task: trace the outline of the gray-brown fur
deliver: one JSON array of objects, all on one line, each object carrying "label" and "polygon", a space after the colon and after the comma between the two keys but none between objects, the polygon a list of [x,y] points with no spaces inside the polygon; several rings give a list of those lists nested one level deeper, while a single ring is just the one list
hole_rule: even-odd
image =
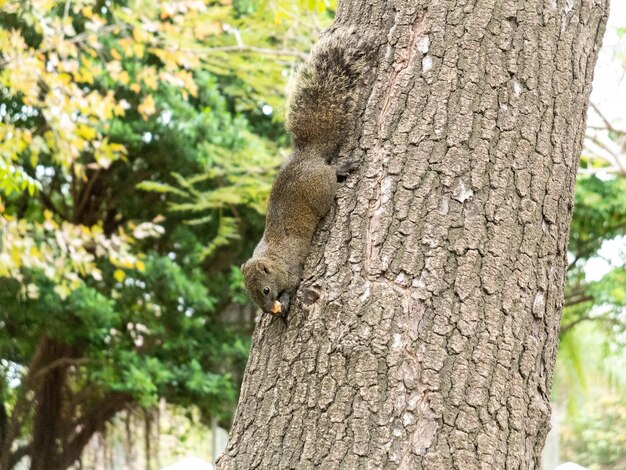
[{"label": "gray-brown fur", "polygon": [[335,157],[343,138],[353,108],[357,85],[373,49],[352,30],[345,31],[337,30],[327,35],[315,45],[307,62],[298,70],[286,117],[286,127],[293,137],[294,151],[278,173],[271,191],[264,233],[251,258],[242,267],[247,291],[254,302],[265,312],[271,312],[276,300],[281,302],[284,317],[300,280],[303,266],[309,251],[312,237],[320,220],[330,210],[337,188],[337,175],[344,175],[353,168],[349,165],[338,168],[330,161]]},{"label": "gray-brown fur", "polygon": [[354,106],[355,86],[362,75],[374,50],[367,39],[359,39],[359,32],[353,29],[343,30],[339,29],[323,37],[313,48],[309,59],[297,71],[294,88],[289,99],[286,116],[286,129],[291,133],[295,146],[320,145],[331,150],[340,143],[345,136],[345,127]]}]

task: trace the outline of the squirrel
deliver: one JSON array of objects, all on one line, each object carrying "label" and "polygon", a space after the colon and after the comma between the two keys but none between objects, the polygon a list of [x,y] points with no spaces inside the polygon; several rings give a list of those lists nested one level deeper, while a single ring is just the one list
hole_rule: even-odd
[{"label": "squirrel", "polygon": [[314,46],[308,59],[296,72],[295,86],[287,105],[286,128],[292,137],[293,151],[278,173],[271,189],[264,233],[251,258],[241,266],[246,288],[251,299],[266,313],[271,313],[281,317],[285,323],[290,304],[300,282],[304,264],[309,252],[313,235],[319,222],[329,211],[337,191],[339,179],[347,177],[357,166],[352,162],[337,166],[331,163],[345,137],[346,127],[353,112],[357,85],[367,67],[374,50],[369,40],[357,37],[354,29],[339,29],[325,36]]}]

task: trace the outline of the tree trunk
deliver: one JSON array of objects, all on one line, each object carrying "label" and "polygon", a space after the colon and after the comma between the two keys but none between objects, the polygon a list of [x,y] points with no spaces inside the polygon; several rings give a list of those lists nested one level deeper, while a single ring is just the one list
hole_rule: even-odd
[{"label": "tree trunk", "polygon": [[[58,440],[60,432],[62,405],[62,394],[65,383],[65,369],[61,367],[54,367],[42,376],[37,388],[33,428],[33,441],[32,452],[30,453],[32,470],[57,470],[55,463],[60,452]],[[68,353],[68,348],[55,341],[47,338],[43,340],[42,363],[43,368],[49,367],[53,363],[65,357]]]},{"label": "tree trunk", "polygon": [[284,468],[537,469],[550,418],[549,398],[558,337],[574,183],[585,127],[585,119],[595,62],[608,14],[608,0],[431,0],[409,1],[343,0],[335,26],[353,25],[380,31],[380,62],[366,107],[341,154],[362,161],[361,169],[340,191],[335,209],[320,225],[300,289],[317,289],[321,295],[314,304],[294,306],[288,328],[266,316],[258,323],[229,442],[218,469]]},{"label": "tree trunk", "polygon": [[[80,364],[83,360],[73,348],[56,340],[42,336],[39,341],[28,368],[28,373],[23,379],[21,391],[12,410],[4,440],[0,442],[0,470],[12,470],[25,457],[29,457],[31,470],[63,470],[73,465],[79,459],[84,448],[95,433],[103,430],[106,423],[133,401],[130,395],[120,392],[110,392],[106,395],[92,397],[93,401],[87,397],[75,405],[81,407],[81,412],[72,414],[76,419],[71,421],[67,419],[68,413],[63,404],[70,402],[75,398],[68,383],[67,370],[70,365]],[[17,444],[21,427],[26,424],[31,413],[33,417],[32,432],[32,442]]]}]

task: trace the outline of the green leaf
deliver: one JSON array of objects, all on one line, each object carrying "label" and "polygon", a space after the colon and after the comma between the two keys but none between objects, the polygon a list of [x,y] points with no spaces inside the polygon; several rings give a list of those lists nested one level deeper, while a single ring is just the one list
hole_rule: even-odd
[{"label": "green leaf", "polygon": [[151,181],[142,181],[141,183],[137,184],[137,188],[141,190],[146,191],[161,193],[168,193],[175,194],[179,196],[186,197],[187,193],[173,186],[164,183],[160,183]]}]

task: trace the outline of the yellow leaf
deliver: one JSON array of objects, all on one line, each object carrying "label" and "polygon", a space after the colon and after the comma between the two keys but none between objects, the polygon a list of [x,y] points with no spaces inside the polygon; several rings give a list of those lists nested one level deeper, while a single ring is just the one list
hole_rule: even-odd
[{"label": "yellow leaf", "polygon": [[39,155],[39,151],[32,151],[30,158],[30,163],[33,168],[37,166],[38,162]]},{"label": "yellow leaf", "polygon": [[130,38],[123,38],[118,40],[118,44],[123,50],[124,54],[128,56],[131,55],[133,42]]},{"label": "yellow leaf", "polygon": [[142,102],[138,107],[138,111],[139,111],[144,119],[145,120],[151,115],[156,112],[155,102],[152,96],[148,95]]},{"label": "yellow leaf", "polygon": [[114,271],[113,275],[116,280],[121,283],[122,282],[124,281],[125,277],[125,272],[120,269],[118,269]]},{"label": "yellow leaf", "polygon": [[[123,106],[119,104],[118,104],[113,107],[113,112],[115,116],[124,116],[125,114],[125,110]],[[108,129],[108,125],[104,125],[104,127],[107,131]]]},{"label": "yellow leaf", "polygon": [[205,38],[210,35],[217,35],[222,33],[222,24],[219,22],[203,22],[199,24],[194,28],[194,34],[197,39],[201,40]]},{"label": "yellow leaf", "polygon": [[145,265],[143,261],[139,260],[137,260],[135,264],[137,270],[141,272],[144,272],[145,270]]},{"label": "yellow leaf", "polygon": [[77,82],[93,83],[94,79],[94,76],[88,68],[84,67],[80,67],[75,75],[75,78]]},{"label": "yellow leaf", "polygon": [[132,269],[134,265],[134,263],[132,260],[126,259],[127,260],[122,260],[120,263],[122,266],[123,267],[127,269]]},{"label": "yellow leaf", "polygon": [[129,82],[129,76],[128,72],[124,70],[124,71],[121,72],[117,78],[123,85],[127,85]]},{"label": "yellow leaf", "polygon": [[134,27],[136,28],[133,28],[132,33],[133,37],[137,43],[142,43],[148,40],[150,36],[148,33],[147,33],[142,29],[138,27]]},{"label": "yellow leaf", "polygon": [[36,246],[32,246],[30,250],[30,256],[34,258],[40,259],[42,258],[41,254],[39,250]]},{"label": "yellow leaf", "polygon": [[91,127],[81,124],[79,124],[76,131],[77,135],[81,137],[86,140],[93,140],[96,136],[97,134],[95,129]]},{"label": "yellow leaf", "polygon": [[288,17],[287,13],[283,11],[279,11],[275,14],[274,19],[274,23],[277,25],[281,25],[284,19],[287,19]]},{"label": "yellow leaf", "polygon": [[143,44],[139,43],[134,43],[132,47],[133,49],[134,54],[139,58],[142,58],[144,54],[145,48]]},{"label": "yellow leaf", "polygon": [[152,67],[144,69],[141,73],[140,77],[147,86],[152,89],[156,91],[158,84],[158,78],[155,69]]},{"label": "yellow leaf", "polygon": [[68,286],[64,284],[62,284],[54,287],[54,291],[58,294],[61,299],[64,300],[70,293],[71,292]]},{"label": "yellow leaf", "polygon": [[15,266],[20,266],[22,258],[21,251],[17,249],[13,249],[10,253],[10,259]]}]

